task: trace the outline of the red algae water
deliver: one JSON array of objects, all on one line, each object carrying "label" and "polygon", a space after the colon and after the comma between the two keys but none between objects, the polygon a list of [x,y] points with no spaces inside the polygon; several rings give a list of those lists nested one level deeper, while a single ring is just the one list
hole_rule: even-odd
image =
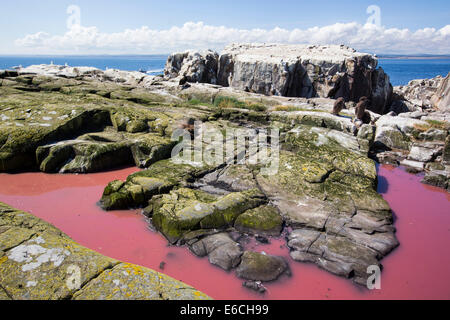
[{"label": "red algae water", "polygon": [[[379,166],[379,191],[389,203],[395,213],[395,225],[400,246],[383,260],[384,269],[381,276],[381,289],[370,291],[320,269],[314,265],[296,262],[291,259],[284,239],[272,239],[270,244],[264,245],[251,241],[245,248],[282,256],[288,259],[292,273],[291,277],[284,276],[277,282],[266,284],[268,290],[264,296],[242,287],[242,280],[238,279],[233,272],[226,272],[210,264],[206,258],[196,258],[187,248],[169,246],[164,237],[148,228],[148,223],[138,210],[105,212],[96,205],[106,184],[113,179],[124,179],[138,169],[130,168],[98,174],[80,175],[51,175],[40,173],[10,174],[0,174],[0,201],[30,213],[51,223],[63,231],[79,243],[100,253],[120,260],[145,266],[161,272],[191,285],[216,299],[408,299],[450,299],[450,194],[442,190],[421,184],[420,177],[409,174],[400,168]],[[161,262],[165,262],[164,269],[160,269]]]}]

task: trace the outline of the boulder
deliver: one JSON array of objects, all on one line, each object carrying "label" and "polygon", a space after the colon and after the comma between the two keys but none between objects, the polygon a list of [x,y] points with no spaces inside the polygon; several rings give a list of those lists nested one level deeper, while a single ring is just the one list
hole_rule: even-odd
[{"label": "boulder", "polygon": [[82,135],[75,139],[38,147],[36,151],[36,159],[41,171],[49,173],[89,173],[101,171],[122,166],[136,164],[135,166],[146,167],[155,162],[170,155],[173,143],[168,139],[152,133],[146,134],[134,135],[108,130],[96,133]]},{"label": "boulder", "polygon": [[449,175],[441,174],[432,172],[425,175],[421,182],[425,184],[426,184],[438,187],[444,189],[449,189],[450,187],[450,179]]},{"label": "boulder", "polygon": [[370,144],[372,143],[375,137],[375,135],[376,127],[368,124],[363,124],[359,129],[357,135],[358,138],[367,140],[369,143]]},{"label": "boulder", "polygon": [[370,96],[371,100],[371,104],[369,105],[368,109],[376,113],[380,114],[384,114],[390,111],[389,107],[392,101],[393,89],[392,85],[391,85],[389,76],[387,75],[381,67],[372,72],[372,93]]},{"label": "boulder", "polygon": [[246,211],[237,218],[235,222],[234,227],[238,230],[242,232],[255,234],[273,236],[279,236],[282,228],[283,221],[279,213],[275,207],[269,206],[260,206],[260,207]]},{"label": "boulder", "polygon": [[421,132],[421,128],[429,128],[430,124],[425,121],[409,118],[401,117],[397,116],[383,115],[376,122],[376,127],[383,127],[385,126],[390,127],[397,128],[405,134],[413,134]]},{"label": "boulder", "polygon": [[115,69],[107,69],[107,70],[103,72],[103,78],[108,81],[111,81],[128,85],[132,85],[135,86],[143,80],[143,79],[148,76],[144,73],[135,71],[134,72],[130,71],[123,71]]},{"label": "boulder", "polygon": [[132,159],[130,151],[130,145],[126,142],[122,142],[120,143],[86,143],[72,144],[73,152],[74,156],[73,160],[69,157],[67,157],[68,161],[58,170],[62,173],[88,173],[97,172],[126,165],[132,164]]},{"label": "boulder", "polygon": [[416,145],[412,147],[408,156],[408,159],[423,162],[427,162],[432,161],[436,154],[437,154],[437,150],[432,148],[427,148],[422,146],[418,146]]},{"label": "boulder", "polygon": [[302,262],[314,262],[320,267],[326,270],[343,277],[351,278],[358,283],[365,285],[367,277],[367,267],[374,265],[379,266],[377,250],[365,247],[364,245],[358,244],[345,237],[330,235],[326,235],[319,232],[307,230],[294,230],[289,236],[289,240],[288,245],[292,250],[290,255],[294,260]]},{"label": "boulder", "polygon": [[416,170],[421,171],[423,170],[425,165],[423,162],[419,161],[412,160],[406,159],[402,161],[399,163],[403,166],[405,166]]},{"label": "boulder", "polygon": [[261,281],[244,281],[243,283],[243,287],[245,287],[251,290],[253,290],[261,294],[266,292],[268,290],[262,285]]},{"label": "boulder", "polygon": [[447,134],[445,131],[433,128],[431,128],[426,131],[419,134],[419,138],[420,140],[431,141],[444,141],[447,135]]},{"label": "boulder", "polygon": [[410,150],[410,141],[408,137],[401,131],[395,127],[383,126],[379,126],[376,130],[374,145],[380,149],[395,149]]},{"label": "boulder", "polygon": [[127,132],[132,133],[144,132],[148,130],[148,125],[146,121],[142,120],[134,120],[129,122],[128,122],[126,126],[126,130]]},{"label": "boulder", "polygon": [[270,120],[288,124],[292,123],[293,124],[307,125],[315,127],[321,127],[330,129],[347,133],[352,133],[356,132],[357,128],[352,121],[351,117],[338,117],[333,115],[329,113],[318,111],[307,111],[302,110],[298,111],[289,112],[283,111],[275,111],[270,113]]},{"label": "boulder", "polygon": [[236,271],[237,276],[246,280],[261,281],[272,281],[277,279],[284,273],[288,272],[289,268],[287,263],[284,258],[250,251],[245,251],[241,258],[241,262]]},{"label": "boulder", "polygon": [[427,112],[419,111],[414,111],[412,112],[407,112],[401,113],[397,112],[397,114],[401,117],[416,119],[421,119],[421,117],[429,115],[428,114]]},{"label": "boulder", "polygon": [[208,236],[198,241],[189,244],[190,250],[198,256],[202,257],[207,255],[211,264],[216,265],[225,270],[229,270],[239,265],[241,256],[243,252],[242,248],[239,244],[232,240],[230,236],[226,233],[220,233]]}]

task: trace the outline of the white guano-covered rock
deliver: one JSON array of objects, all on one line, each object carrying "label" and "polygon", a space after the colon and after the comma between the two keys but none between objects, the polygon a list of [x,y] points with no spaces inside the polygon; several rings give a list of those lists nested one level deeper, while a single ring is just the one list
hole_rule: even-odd
[{"label": "white guano-covered rock", "polygon": [[[381,68],[377,68],[378,62],[376,58],[369,54],[357,52],[347,46],[331,45],[321,46],[305,45],[257,44],[234,44],[225,48],[221,55],[188,52],[174,54],[170,56],[165,69],[165,75],[170,78],[179,78],[191,82],[205,82],[255,93],[292,97],[303,97],[307,98],[318,97],[332,98],[343,97],[348,101],[358,101],[360,97],[365,96],[371,98],[372,102],[369,109],[381,114],[385,112],[386,106],[390,104],[392,89],[389,78]],[[210,60],[217,56],[217,70],[216,77],[211,76],[210,71],[214,71],[215,64]],[[188,71],[192,69],[201,71],[195,72]],[[207,68],[203,65],[212,66]],[[197,75],[192,78],[191,74]]]}]

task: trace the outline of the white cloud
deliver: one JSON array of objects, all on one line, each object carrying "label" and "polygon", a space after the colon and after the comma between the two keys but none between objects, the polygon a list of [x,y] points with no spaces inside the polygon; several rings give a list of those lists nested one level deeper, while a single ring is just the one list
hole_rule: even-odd
[{"label": "white cloud", "polygon": [[32,49],[34,53],[168,53],[174,51],[189,49],[205,49],[209,48],[219,50],[229,43],[236,42],[267,42],[290,43],[333,44],[345,44],[360,50],[364,50],[379,53],[395,53],[410,54],[419,53],[450,54],[450,24],[440,29],[426,28],[415,31],[404,29],[378,27],[372,24],[363,25],[355,22],[347,23],[338,23],[322,27],[314,27],[307,29],[298,29],[286,30],[278,27],[270,30],[260,29],[239,29],[222,26],[215,26],[207,25],[202,22],[188,22],[180,27],[175,26],[165,30],[154,30],[145,26],[133,30],[129,29],[116,33],[102,33],[95,27],[74,26],[63,35],[53,35],[43,32],[28,35],[15,41],[16,48],[26,51]]}]

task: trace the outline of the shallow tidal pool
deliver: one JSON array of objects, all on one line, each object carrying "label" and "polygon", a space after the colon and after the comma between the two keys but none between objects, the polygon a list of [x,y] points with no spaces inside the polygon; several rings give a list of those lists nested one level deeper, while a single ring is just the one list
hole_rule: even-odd
[{"label": "shallow tidal pool", "polygon": [[428,299],[450,299],[450,193],[437,188],[420,184],[420,177],[407,173],[402,169],[385,165],[378,167],[379,179],[378,191],[389,203],[395,214],[395,225],[400,246],[382,261],[384,268],[381,275],[381,289],[370,291],[320,269],[315,265],[296,262],[291,259],[283,238],[271,239],[271,243],[264,245],[252,240],[245,245],[247,249],[283,256],[289,261],[292,277],[284,276],[276,282],[265,284],[268,290],[262,295],[242,287],[242,280],[237,278],[232,270],[228,273],[210,264],[207,259],[194,256],[187,248],[169,246],[163,236],[149,229],[147,221],[138,210],[105,212],[96,205],[107,183],[116,179],[123,179],[139,169],[129,168],[102,173],[83,175],[51,175],[42,173],[0,174],[0,201],[30,213],[56,226],[80,244],[112,258],[144,266],[164,273],[188,284],[216,299]]}]

